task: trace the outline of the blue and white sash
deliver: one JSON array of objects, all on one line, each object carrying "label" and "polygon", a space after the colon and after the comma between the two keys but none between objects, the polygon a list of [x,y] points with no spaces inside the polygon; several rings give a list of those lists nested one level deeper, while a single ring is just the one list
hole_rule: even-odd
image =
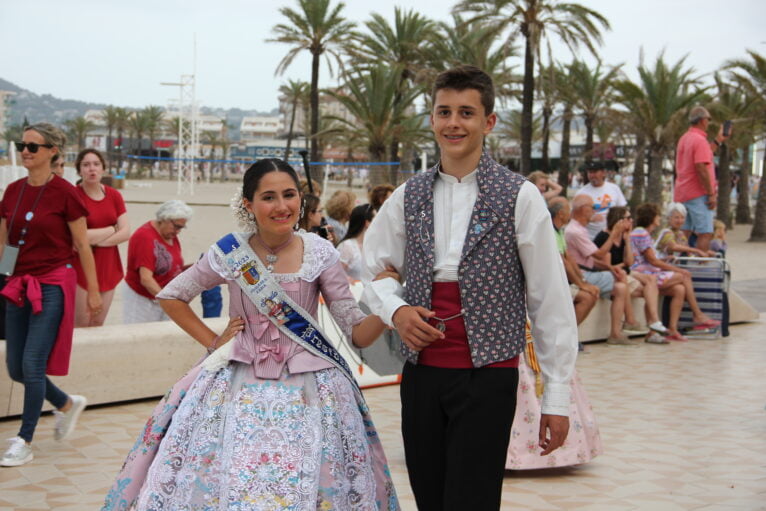
[{"label": "blue and white sash", "polygon": [[244,293],[252,302],[260,313],[264,314],[278,329],[307,351],[333,364],[352,382],[353,386],[361,398],[361,391],[346,361],[326,338],[314,318],[305,310],[289,298],[281,287],[272,277],[270,273],[250,247],[247,238],[238,233],[230,233],[222,238],[213,246],[215,253]]}]

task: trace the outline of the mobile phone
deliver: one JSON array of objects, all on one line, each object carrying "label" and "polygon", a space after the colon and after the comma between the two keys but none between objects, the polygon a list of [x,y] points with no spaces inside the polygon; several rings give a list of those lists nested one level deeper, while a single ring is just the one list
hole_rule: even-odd
[{"label": "mobile phone", "polygon": [[732,120],[725,120],[723,124],[723,126],[722,133],[724,137],[728,137],[730,135],[732,124]]}]

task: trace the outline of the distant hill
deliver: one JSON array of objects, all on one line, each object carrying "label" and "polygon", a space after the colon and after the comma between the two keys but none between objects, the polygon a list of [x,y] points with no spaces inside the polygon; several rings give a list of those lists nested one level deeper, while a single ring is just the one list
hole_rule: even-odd
[{"label": "distant hill", "polygon": [[[30,123],[45,121],[61,126],[66,120],[83,115],[89,110],[96,109],[102,109],[109,105],[57,98],[49,94],[40,95],[20,87],[0,77],[0,90],[15,91],[16,95],[11,98],[6,125],[21,124],[25,116]],[[263,115],[278,115],[278,109],[263,113],[253,110],[244,110],[237,108],[227,109],[202,106],[201,114],[222,116],[228,119],[229,124],[234,127],[230,130],[230,137],[235,140],[239,138],[239,128],[243,117]]]}]

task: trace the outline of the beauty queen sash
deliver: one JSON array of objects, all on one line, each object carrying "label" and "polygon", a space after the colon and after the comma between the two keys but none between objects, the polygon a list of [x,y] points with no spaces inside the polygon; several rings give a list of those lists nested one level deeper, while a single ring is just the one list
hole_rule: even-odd
[{"label": "beauty queen sash", "polygon": [[352,383],[359,396],[363,398],[357,382],[346,361],[328,341],[311,315],[288,297],[250,247],[246,239],[240,233],[230,233],[219,240],[213,247],[216,254],[244,293],[252,302],[260,313],[264,314],[278,329],[303,348],[315,355],[331,363],[341,371]]}]

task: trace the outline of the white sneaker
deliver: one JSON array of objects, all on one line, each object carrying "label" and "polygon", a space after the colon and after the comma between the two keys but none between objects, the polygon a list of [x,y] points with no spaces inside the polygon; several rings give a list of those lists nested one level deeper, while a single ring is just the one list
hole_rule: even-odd
[{"label": "white sneaker", "polygon": [[7,440],[11,444],[0,460],[0,466],[11,467],[23,465],[33,460],[33,453],[31,447],[23,438],[17,436]]},{"label": "white sneaker", "polygon": [[53,411],[56,418],[54,430],[54,438],[58,441],[64,440],[74,429],[81,413],[84,409],[87,403],[87,399],[83,396],[79,395],[69,395],[73,405],[67,412]]}]

